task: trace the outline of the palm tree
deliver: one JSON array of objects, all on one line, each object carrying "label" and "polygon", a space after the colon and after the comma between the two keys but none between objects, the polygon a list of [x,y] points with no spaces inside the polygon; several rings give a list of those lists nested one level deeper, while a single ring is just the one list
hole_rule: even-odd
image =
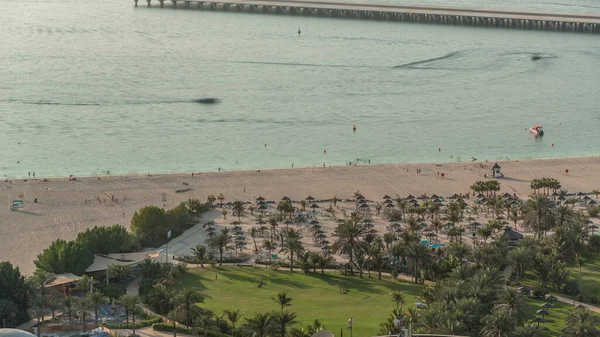
[{"label": "palm tree", "polygon": [[533,257],[530,250],[526,247],[522,246],[519,246],[510,251],[507,256],[507,259],[511,265],[514,269],[516,276],[516,281],[519,285],[520,278],[524,273],[525,270],[530,266],[533,261]]},{"label": "palm tree", "polygon": [[199,244],[197,244],[195,248],[191,248],[190,250],[191,252],[194,256],[198,265],[199,263],[202,269],[203,267],[204,269],[203,264],[208,262],[209,258],[209,254],[208,254],[206,246]]},{"label": "palm tree", "polygon": [[218,249],[219,253],[219,265],[222,265],[223,256],[223,252],[234,248],[231,244],[233,241],[233,239],[228,228],[223,228],[216,236],[211,239],[211,244]]},{"label": "palm tree", "polygon": [[98,310],[99,306],[106,303],[107,299],[103,294],[103,293],[97,290],[94,291],[89,293],[87,297],[88,297],[88,301],[90,305],[94,308],[95,319],[95,323],[97,327],[99,325],[98,316]]},{"label": "palm tree", "polygon": [[228,210],[224,208],[221,211],[222,216],[223,214],[223,218],[224,220],[228,219],[226,217],[228,213]]},{"label": "palm tree", "polygon": [[302,243],[300,240],[301,237],[299,232],[295,230],[290,228],[291,229],[286,229],[284,234],[285,238],[282,243],[282,247],[279,251],[290,255],[290,271],[293,272],[294,254],[298,255],[305,250]]},{"label": "palm tree", "polygon": [[543,330],[539,327],[534,324],[525,324],[527,325],[520,326],[516,329],[513,335],[515,337],[542,337],[543,335]]},{"label": "palm tree", "polygon": [[595,194],[597,200],[598,198],[598,197],[600,194],[600,189],[595,189],[593,190],[589,193],[594,194]]},{"label": "palm tree", "polygon": [[400,311],[399,312],[403,311],[401,309],[403,304],[404,304],[405,297],[403,293],[399,291],[395,291],[389,294],[391,295],[392,299],[396,304],[396,310]]},{"label": "palm tree", "polygon": [[277,243],[274,241],[270,239],[267,239],[263,241],[263,248],[264,248],[268,251],[269,257],[269,263],[271,263],[271,260],[272,256],[271,252],[277,248]]},{"label": "palm tree", "polygon": [[233,211],[234,211],[238,218],[238,221],[241,222],[241,214],[242,216],[244,209],[245,211],[245,207],[243,202],[239,200],[237,200],[233,202],[232,207]]},{"label": "palm tree", "polygon": [[273,313],[272,318],[274,324],[280,337],[286,337],[287,333],[287,329],[292,325],[297,323],[296,319],[297,315],[295,313],[287,312],[277,312]]},{"label": "palm tree", "polygon": [[0,301],[0,328],[5,328],[7,327],[7,323],[10,324],[9,320],[13,319],[16,315],[14,314],[20,310],[12,300],[4,298],[1,298]]},{"label": "palm tree", "polygon": [[318,260],[318,266],[321,270],[321,273],[324,274],[324,269],[335,260],[333,257],[328,254],[322,253]]},{"label": "palm tree", "polygon": [[232,331],[232,336],[235,337],[236,325],[236,323],[240,320],[243,315],[239,309],[234,309],[236,310],[224,310],[223,312],[227,318],[231,323],[233,328]]},{"label": "palm tree", "polygon": [[516,319],[518,324],[521,324],[526,317],[526,307],[525,296],[517,289],[513,287],[507,287],[502,294],[498,306],[500,309],[504,309]]},{"label": "palm tree", "polygon": [[86,275],[83,275],[80,279],[76,281],[76,289],[82,291],[83,295],[83,297],[85,297],[87,293],[91,288],[92,284],[92,281],[90,277]]},{"label": "palm tree", "polygon": [[167,317],[173,324],[173,337],[176,337],[177,331],[177,322],[183,319],[183,316],[181,312],[178,308],[176,308],[168,312]]},{"label": "palm tree", "polygon": [[125,291],[125,281],[133,276],[133,273],[131,265],[126,265],[112,264],[108,266],[107,274],[109,278],[116,279],[121,286],[123,291]]},{"label": "palm tree", "polygon": [[220,206],[222,207],[223,203],[225,199],[225,195],[224,197],[223,193],[220,193],[217,197],[217,198],[219,201]]},{"label": "palm tree", "polygon": [[591,337],[600,337],[600,316],[591,311],[587,308],[579,308],[572,311],[568,316],[566,322],[566,327],[563,331],[565,332],[565,337],[578,337],[582,336]]},{"label": "palm tree", "polygon": [[196,318],[194,322],[195,327],[194,330],[196,335],[201,336],[208,337],[209,333],[218,331],[217,327],[217,323],[213,317],[212,311],[208,314],[204,314]]},{"label": "palm tree", "polygon": [[585,258],[583,256],[579,255],[577,255],[577,263],[579,267],[579,291],[581,294],[582,290],[582,280],[581,276],[582,272],[582,266],[583,266],[585,262]]},{"label": "palm tree", "polygon": [[252,227],[250,231],[250,234],[253,240],[253,243],[255,248],[256,260],[258,260],[259,256],[259,251],[258,246],[256,242],[256,238],[259,234],[259,229],[256,227]]},{"label": "palm tree", "polygon": [[68,319],[69,325],[72,325],[72,318],[73,310],[75,307],[75,301],[71,296],[67,296],[63,298],[63,307],[66,312]]},{"label": "palm tree", "polygon": [[185,288],[176,295],[174,300],[175,306],[179,311],[180,309],[185,319],[185,323],[188,327],[192,322],[192,312],[197,303],[204,300],[200,293],[196,289],[190,288]]},{"label": "palm tree", "polygon": [[545,231],[545,222],[547,221],[547,217],[550,215],[550,211],[552,207],[552,203],[550,199],[546,196],[541,194],[535,194],[530,200],[526,201],[523,207],[524,212],[523,221],[523,225],[527,227],[535,229],[538,237],[541,237],[543,229]]},{"label": "palm tree", "polygon": [[246,318],[246,322],[243,327],[247,334],[254,337],[268,337],[272,326],[272,319],[271,314],[267,313],[257,313],[254,317],[250,318]]},{"label": "palm tree", "polygon": [[420,266],[425,264],[429,260],[430,256],[428,247],[422,244],[418,243],[411,243],[408,247],[408,257],[413,261],[414,267],[414,274],[415,282],[417,282],[419,273],[418,272]]},{"label": "palm tree", "polygon": [[360,219],[347,218],[337,226],[333,234],[333,236],[337,238],[332,246],[332,250],[334,253],[338,253],[349,258],[349,263],[351,272],[354,264],[355,256],[358,254],[365,254],[369,245],[361,239],[369,232]]},{"label": "palm tree", "polygon": [[272,300],[276,302],[281,308],[282,313],[284,309],[284,308],[290,306],[291,306],[291,304],[292,298],[287,296],[288,292],[287,291],[283,291],[283,292],[278,293],[276,298],[272,296]]},{"label": "palm tree", "polygon": [[84,333],[86,330],[86,323],[88,311],[90,307],[90,304],[88,298],[80,298],[75,302],[75,306],[78,311],[80,316],[82,320],[82,329]]},{"label": "palm tree", "polygon": [[207,197],[207,201],[209,204],[211,209],[214,208],[214,204],[217,199],[215,195],[211,194]]},{"label": "palm tree", "polygon": [[484,317],[483,321],[484,325],[482,328],[480,336],[483,337],[502,337],[509,336],[514,330],[516,325],[514,317],[505,310],[503,310],[495,307],[490,314]]},{"label": "palm tree", "polygon": [[52,283],[56,278],[55,274],[38,269],[31,278],[28,279],[28,283],[30,284],[32,288],[38,291],[40,296],[39,299],[39,311],[37,311],[42,313],[42,315],[37,317],[39,322],[43,317],[43,313],[45,312],[46,298],[46,289],[50,283]]},{"label": "palm tree", "polygon": [[135,327],[136,311],[141,302],[139,296],[135,295],[128,294],[121,296],[121,297],[118,302],[118,303],[124,307],[125,307],[127,318],[127,325],[128,323],[128,313],[132,311],[132,322],[133,326],[132,330],[134,331],[131,333],[135,335]]}]

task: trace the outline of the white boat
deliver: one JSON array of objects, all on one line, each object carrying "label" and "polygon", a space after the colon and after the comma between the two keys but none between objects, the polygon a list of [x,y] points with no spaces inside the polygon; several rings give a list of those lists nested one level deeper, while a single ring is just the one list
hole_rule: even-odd
[{"label": "white boat", "polygon": [[530,133],[531,133],[537,136],[543,136],[544,134],[544,132],[541,125],[534,125],[534,126],[530,128]]}]

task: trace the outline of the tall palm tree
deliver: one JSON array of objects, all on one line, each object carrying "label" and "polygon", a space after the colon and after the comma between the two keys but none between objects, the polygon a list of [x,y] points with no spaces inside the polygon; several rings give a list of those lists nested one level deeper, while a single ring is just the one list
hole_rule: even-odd
[{"label": "tall palm tree", "polygon": [[75,306],[82,320],[82,329],[84,333],[86,330],[86,323],[88,311],[90,307],[90,304],[88,298],[80,298],[75,302]]},{"label": "tall palm tree", "polygon": [[324,274],[324,269],[335,260],[331,255],[323,253],[321,253],[321,255],[319,259],[318,260],[318,266],[321,270],[321,273]]},{"label": "tall palm tree", "polygon": [[126,265],[112,264],[108,266],[107,274],[109,278],[116,279],[121,286],[123,291],[125,291],[125,281],[133,276],[133,273],[131,265]]},{"label": "tall palm tree", "polygon": [[295,313],[287,312],[277,312],[273,313],[272,318],[274,326],[275,326],[280,337],[286,337],[288,328],[292,325],[297,323],[296,319],[297,315]]},{"label": "tall palm tree", "polygon": [[368,233],[368,230],[360,219],[347,218],[337,226],[333,234],[333,236],[337,238],[332,247],[332,251],[348,257],[349,259],[350,271],[353,267],[356,254],[365,254],[368,248],[368,244],[361,239]]},{"label": "tall palm tree", "polygon": [[290,229],[286,229],[282,235],[285,235],[280,251],[289,255],[290,257],[290,271],[293,272],[294,260],[294,254],[298,255],[304,251],[303,245],[301,241],[301,235],[297,230],[289,228]]},{"label": "tall palm tree", "polygon": [[66,312],[68,319],[69,325],[72,325],[72,317],[73,311],[75,307],[75,301],[71,296],[67,296],[63,298],[63,307]]},{"label": "tall palm tree", "polygon": [[527,268],[533,263],[533,257],[531,252],[528,248],[523,246],[519,246],[510,251],[507,256],[508,261],[514,269],[516,276],[516,281],[519,285],[520,278],[524,273]]},{"label": "tall palm tree", "polygon": [[124,307],[125,307],[127,313],[132,311],[132,323],[133,324],[132,331],[133,329],[132,334],[135,335],[135,329],[136,311],[141,302],[139,296],[135,295],[128,294],[121,296],[121,297],[118,302],[118,303]]},{"label": "tall palm tree", "polygon": [[178,293],[175,297],[174,301],[176,309],[180,310],[185,318],[185,323],[188,327],[192,322],[192,313],[197,302],[201,302],[204,300],[200,293],[196,289],[190,288],[185,288]]},{"label": "tall palm tree", "polygon": [[252,238],[255,249],[256,258],[258,261],[259,255],[259,249],[256,241],[256,237],[258,236],[260,231],[259,230],[257,227],[252,227],[250,231],[250,235]]},{"label": "tall palm tree", "polygon": [[541,194],[536,194],[530,199],[525,202],[523,206],[524,215],[523,216],[523,225],[527,227],[535,229],[538,237],[541,237],[543,230],[545,230],[545,222],[547,221],[547,217],[550,215],[550,211],[552,207],[552,203],[550,199],[546,196]]},{"label": "tall palm tree", "polygon": [[98,312],[98,310],[99,306],[106,303],[107,299],[103,294],[103,293],[97,290],[93,290],[95,291],[89,293],[87,297],[88,297],[88,301],[90,305],[94,308],[95,319],[95,323],[97,327],[99,325]]},{"label": "tall palm tree", "polygon": [[76,289],[82,291],[83,295],[84,298],[89,290],[90,291],[92,285],[92,281],[90,277],[86,275],[83,275],[80,279],[75,282],[76,284]]},{"label": "tall palm tree", "polygon": [[52,283],[56,278],[55,274],[42,270],[38,269],[31,278],[27,280],[31,287],[36,290],[39,294],[39,309],[41,309],[37,311],[42,313],[42,315],[37,317],[39,322],[43,317],[43,313],[45,312],[46,302],[46,294],[48,285]]},{"label": "tall palm tree", "polygon": [[577,255],[577,263],[579,267],[579,291],[581,294],[582,290],[582,280],[581,276],[582,272],[582,266],[583,266],[585,262],[585,258],[583,256],[579,255]]},{"label": "tall palm tree", "polygon": [[288,293],[287,291],[283,291],[283,292],[278,293],[276,298],[272,296],[272,300],[276,302],[281,308],[281,312],[283,312],[284,308],[290,306],[291,306],[292,297],[288,297]]},{"label": "tall palm tree", "polygon": [[271,252],[275,250],[277,247],[277,243],[274,241],[270,239],[265,239],[262,246],[268,251],[269,257],[269,263],[271,263],[272,256]]},{"label": "tall palm tree", "polygon": [[407,248],[408,257],[412,260],[414,267],[414,274],[415,282],[419,281],[418,280],[419,274],[419,268],[427,262],[431,258],[430,253],[428,247],[422,244],[418,243],[411,243]]},{"label": "tall palm tree", "polygon": [[246,322],[242,328],[251,336],[258,337],[268,337],[272,326],[272,319],[271,314],[267,313],[257,313],[254,317],[250,318],[246,318]]},{"label": "tall palm tree", "polygon": [[233,249],[232,243],[233,239],[229,229],[224,227],[216,236],[211,239],[212,244],[219,252],[219,265],[222,266],[223,252],[229,250]]},{"label": "tall palm tree", "polygon": [[389,295],[393,298],[392,299],[396,304],[396,308],[399,312],[403,311],[401,309],[403,304],[404,304],[405,297],[403,293],[399,291],[394,291]]},{"label": "tall palm tree", "polygon": [[483,321],[484,325],[481,330],[480,337],[507,337],[511,335],[514,330],[516,325],[515,318],[506,311],[498,308],[494,308],[490,314],[484,317]]},{"label": "tall palm tree", "polygon": [[183,316],[181,312],[182,311],[177,308],[174,309],[168,312],[167,317],[171,322],[173,325],[173,337],[177,337],[177,325],[178,321],[182,320]]},{"label": "tall palm tree", "polygon": [[213,318],[212,311],[211,314],[205,314],[200,316],[196,318],[194,322],[195,327],[194,330],[196,335],[201,336],[208,337],[209,333],[213,332],[213,333],[217,331],[217,322]]},{"label": "tall palm tree", "polygon": [[579,308],[572,311],[568,316],[566,322],[566,327],[563,331],[565,332],[565,337],[578,337],[582,336],[591,337],[600,337],[600,316],[591,311],[587,308]]},{"label": "tall palm tree", "polygon": [[277,232],[278,224],[278,220],[276,217],[272,216],[268,219],[268,223],[271,227],[270,236],[272,240]]},{"label": "tall palm tree", "polygon": [[224,197],[223,193],[221,193],[216,197],[219,201],[219,203],[222,208],[223,204],[223,203],[225,199],[225,195]]},{"label": "tall palm tree", "polygon": [[190,250],[191,252],[194,256],[198,265],[199,263],[202,269],[203,267],[204,269],[203,264],[208,262],[209,258],[209,255],[206,246],[205,246],[201,244],[197,244],[195,248],[191,248]]},{"label": "tall palm tree", "polygon": [[232,207],[233,211],[234,211],[238,218],[238,221],[241,222],[241,214],[242,216],[244,209],[245,211],[245,206],[243,202],[239,200],[237,200],[233,202]]},{"label": "tall palm tree", "polygon": [[223,312],[232,325],[233,329],[232,334],[233,337],[235,337],[236,327],[237,322],[240,320],[243,315],[239,309],[234,309],[236,310],[224,310]]}]

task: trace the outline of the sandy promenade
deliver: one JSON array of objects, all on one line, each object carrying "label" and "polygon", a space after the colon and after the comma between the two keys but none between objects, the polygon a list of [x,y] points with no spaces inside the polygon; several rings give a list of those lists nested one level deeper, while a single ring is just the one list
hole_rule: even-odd
[{"label": "sandy promenade", "polygon": [[[477,180],[484,180],[484,174],[490,175],[493,163],[409,164],[263,170],[258,171],[215,172],[184,174],[124,176],[80,177],[75,182],[64,179],[51,179],[45,183],[41,179],[24,181],[0,182],[0,260],[7,260],[17,265],[27,274],[34,270],[33,259],[56,238],[72,239],[80,232],[92,227],[119,224],[128,226],[133,212],[146,205],[154,205],[171,208],[191,197],[206,200],[207,195],[223,193],[227,201],[239,200],[252,201],[260,195],[269,200],[280,200],[285,194],[293,200],[299,200],[311,195],[317,199],[329,199],[336,195],[340,198],[351,198],[354,192],[358,190],[369,199],[378,200],[385,194],[405,196],[409,194],[418,195],[424,193],[448,196],[455,193],[467,193],[471,184]],[[502,192],[515,193],[524,199],[530,194],[529,181],[534,178],[553,177],[561,181],[563,187],[572,192],[600,189],[600,157],[499,162],[505,177],[501,180]],[[17,212],[9,210],[11,200],[24,199],[25,207]],[[178,193],[174,190],[190,187],[190,191]],[[417,176],[416,169],[421,169],[422,173]],[[38,198],[39,203],[33,203],[34,198]],[[443,172],[446,177],[437,176]]]}]

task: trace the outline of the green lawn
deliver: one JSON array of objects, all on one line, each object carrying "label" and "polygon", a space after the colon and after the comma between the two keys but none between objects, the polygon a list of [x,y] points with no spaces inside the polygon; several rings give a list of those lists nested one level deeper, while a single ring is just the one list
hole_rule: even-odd
[{"label": "green lawn", "polygon": [[[548,309],[549,314],[544,317],[546,321],[545,323],[541,323],[539,325],[548,329],[545,333],[546,336],[559,336],[564,333],[560,330],[564,329],[567,316],[573,309],[573,305],[568,304],[555,301],[552,303],[555,307]],[[536,317],[536,311],[542,309],[541,306],[545,301],[533,298],[527,298],[527,304],[530,315],[530,317]]]},{"label": "green lawn", "polygon": [[[581,269],[582,271],[581,275],[582,279],[582,294],[587,297],[593,294],[600,294],[600,255],[591,253],[585,255],[585,262]],[[578,281],[579,279],[579,266],[575,263],[570,263],[567,268],[570,272],[570,279]]]},{"label": "green lawn", "polygon": [[[583,266],[581,275],[582,279],[582,293],[587,299],[591,295],[600,293],[600,256],[597,254],[589,253],[585,255],[585,262]],[[579,278],[579,267],[576,262],[571,262],[567,264],[567,270],[569,270],[569,279],[578,282]],[[522,279],[522,283],[534,286],[538,286],[539,284],[533,271],[530,270],[526,272]]]},{"label": "green lawn", "polygon": [[[258,312],[278,310],[279,306],[270,298],[282,291],[288,291],[288,295],[293,298],[291,311],[298,313],[298,321],[303,325],[309,324],[317,318],[330,330],[339,334],[340,329],[345,328],[349,316],[354,318],[354,336],[371,336],[379,334],[379,324],[387,319],[395,305],[388,293],[396,290],[401,291],[406,295],[405,308],[412,307],[417,298],[421,293],[422,286],[403,281],[396,281],[384,276],[380,282],[376,277],[360,279],[356,276],[350,277],[332,273],[311,273],[306,275],[299,271],[292,273],[282,269],[275,271],[261,267],[216,267],[204,269],[192,269],[183,277],[182,286],[197,288],[206,299],[201,306],[212,310],[217,314],[226,309],[240,309],[247,318]],[[347,282],[348,294],[340,294],[339,286],[343,282]],[[261,275],[267,276],[267,284],[261,288],[257,288]]]}]

